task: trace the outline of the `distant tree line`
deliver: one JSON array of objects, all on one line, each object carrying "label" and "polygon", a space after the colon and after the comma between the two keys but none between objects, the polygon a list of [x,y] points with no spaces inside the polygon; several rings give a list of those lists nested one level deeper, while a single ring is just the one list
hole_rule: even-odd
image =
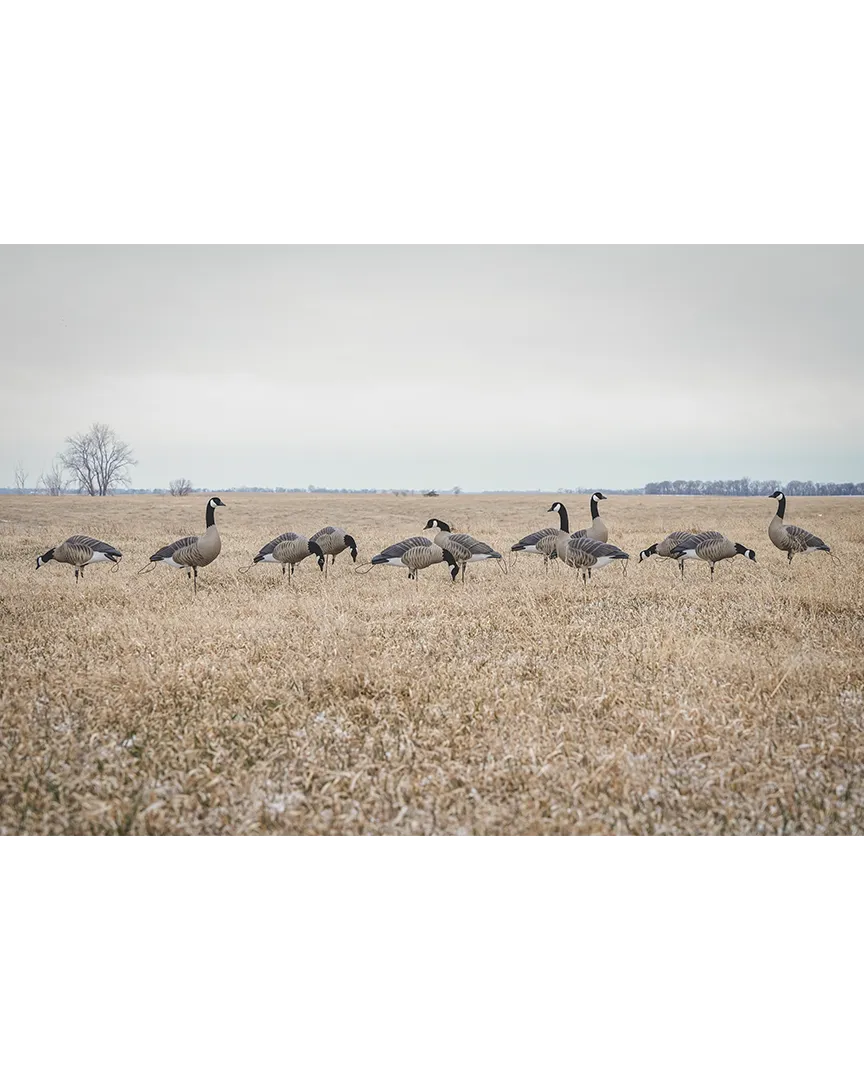
[{"label": "distant tree line", "polygon": [[709,495],[732,496],[770,496],[776,489],[782,489],[788,496],[819,496],[864,495],[864,483],[823,483],[810,481],[790,480],[784,484],[777,480],[753,480],[747,477],[741,479],[720,481],[682,480],[654,482],[645,485],[644,495]]}]

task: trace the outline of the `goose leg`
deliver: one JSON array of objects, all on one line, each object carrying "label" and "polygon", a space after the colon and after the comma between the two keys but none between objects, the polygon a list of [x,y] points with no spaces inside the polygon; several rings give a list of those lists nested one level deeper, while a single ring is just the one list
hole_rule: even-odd
[{"label": "goose leg", "polygon": [[715,568],[715,564],[711,562],[710,567],[710,571],[712,581],[713,579]]},{"label": "goose leg", "polygon": [[465,576],[466,564],[467,563],[463,562],[461,568],[461,581],[464,586]]},{"label": "goose leg", "polygon": [[548,576],[548,567],[549,561],[548,557],[544,556],[544,571]]},{"label": "goose leg", "polygon": [[682,557],[679,561],[680,575],[683,582],[684,576],[684,561]]},{"label": "goose leg", "polygon": [[282,575],[284,578],[285,572],[285,565],[283,562],[281,568]]},{"label": "goose leg", "polygon": [[75,576],[76,584],[78,583],[79,579],[79,569],[76,565],[75,570]]},{"label": "goose leg", "polygon": [[793,557],[793,553],[791,550],[787,552],[787,560],[790,565]]},{"label": "goose leg", "polygon": [[197,596],[197,566],[193,568],[193,594]]}]

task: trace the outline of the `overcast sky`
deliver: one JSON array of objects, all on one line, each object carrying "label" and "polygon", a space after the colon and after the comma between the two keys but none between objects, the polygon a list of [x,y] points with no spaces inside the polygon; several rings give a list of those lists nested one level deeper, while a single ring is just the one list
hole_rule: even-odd
[{"label": "overcast sky", "polygon": [[737,477],[863,481],[864,255],[861,248],[729,247],[46,247],[0,247],[0,486],[11,485],[14,461],[21,457],[34,483],[68,435],[104,420],[135,449],[134,486],[153,487],[185,474],[199,487],[270,486],[497,488],[629,487],[660,479]]}]

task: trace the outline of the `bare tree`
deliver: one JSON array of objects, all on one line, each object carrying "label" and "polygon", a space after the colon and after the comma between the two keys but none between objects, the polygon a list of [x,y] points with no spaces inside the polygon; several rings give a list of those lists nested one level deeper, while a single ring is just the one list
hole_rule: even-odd
[{"label": "bare tree", "polygon": [[44,489],[46,494],[53,496],[59,496],[65,493],[68,486],[68,482],[64,474],[64,470],[62,459],[56,458],[49,470],[41,474],[39,481],[40,486]]},{"label": "bare tree", "polygon": [[20,459],[16,461],[14,472],[15,485],[18,492],[22,493],[25,491],[28,474],[25,470],[22,462]]},{"label": "bare tree", "polygon": [[192,482],[185,478],[179,478],[170,482],[169,489],[171,495],[180,497],[189,495],[193,490]]},{"label": "bare tree", "polygon": [[72,474],[82,493],[97,496],[107,495],[118,486],[130,484],[127,468],[137,463],[128,444],[119,440],[114,430],[105,424],[95,423],[86,434],[68,437],[66,441],[68,448],[61,456],[62,463]]}]

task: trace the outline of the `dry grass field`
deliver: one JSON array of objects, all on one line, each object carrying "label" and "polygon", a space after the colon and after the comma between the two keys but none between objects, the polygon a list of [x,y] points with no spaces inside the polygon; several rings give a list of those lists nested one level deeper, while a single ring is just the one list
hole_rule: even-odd
[{"label": "dry grass field", "polygon": [[[203,528],[205,497],[0,497],[0,832],[58,834],[370,834],[794,834],[861,833],[864,824],[864,504],[854,499],[793,499],[787,517],[825,537],[841,561],[815,554],[788,563],[766,538],[775,503],[767,499],[611,498],[602,507],[612,540],[632,555],[626,576],[618,564],[599,571],[586,589],[576,572],[523,554],[506,575],[493,563],[470,565],[464,588],[437,565],[410,583],[405,570],[383,567],[358,575],[344,553],[326,582],[311,558],[300,565],[292,586],[272,564],[237,573],[263,543],[289,527],[310,534],[324,524],[343,524],[358,540],[361,564],[390,542],[418,533],[432,513],[506,551],[520,535],[557,522],[544,513],[555,496],[256,496],[227,493],[217,520],[223,540],[222,557],[201,572],[197,599],[184,575],[164,567],[136,576],[159,545]],[[707,565],[689,563],[683,584],[674,563],[654,558],[639,566],[637,552],[675,528],[713,528],[756,549],[757,564],[738,558],[719,566],[712,584]],[[36,571],[35,556],[78,531],[115,543],[126,555],[117,573],[95,565],[77,587],[71,568],[52,563]],[[588,497],[569,496],[572,529],[588,523]]]}]

